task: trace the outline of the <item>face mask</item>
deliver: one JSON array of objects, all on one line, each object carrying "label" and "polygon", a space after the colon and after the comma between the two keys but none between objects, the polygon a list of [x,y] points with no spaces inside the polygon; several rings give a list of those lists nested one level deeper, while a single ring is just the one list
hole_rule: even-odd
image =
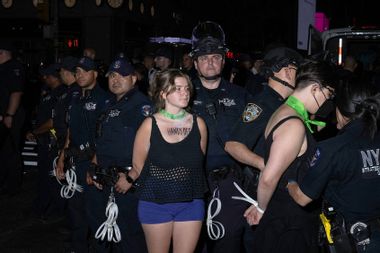
[{"label": "face mask", "polygon": [[327,99],[321,88],[322,93],[326,99],[324,103],[320,106],[316,98],[314,96],[314,98],[316,102],[319,107],[319,108],[315,114],[316,117],[323,118],[323,119],[327,118],[330,114],[331,113],[335,110],[335,106],[334,102],[332,98]]},{"label": "face mask", "polygon": [[335,105],[333,100],[331,99],[327,99],[319,108],[315,114],[315,116],[326,119],[330,114],[331,113],[335,110]]}]

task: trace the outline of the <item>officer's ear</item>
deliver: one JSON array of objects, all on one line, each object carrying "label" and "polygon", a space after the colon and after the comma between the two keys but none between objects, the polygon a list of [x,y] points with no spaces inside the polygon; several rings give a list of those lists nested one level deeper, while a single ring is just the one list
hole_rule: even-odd
[{"label": "officer's ear", "polygon": [[137,80],[137,75],[135,74],[133,74],[131,75],[132,85],[136,85],[135,84]]},{"label": "officer's ear", "polygon": [[94,79],[97,79],[98,75],[98,72],[94,70]]},{"label": "officer's ear", "polygon": [[197,58],[193,60],[194,66],[197,71],[198,71],[198,63]]}]

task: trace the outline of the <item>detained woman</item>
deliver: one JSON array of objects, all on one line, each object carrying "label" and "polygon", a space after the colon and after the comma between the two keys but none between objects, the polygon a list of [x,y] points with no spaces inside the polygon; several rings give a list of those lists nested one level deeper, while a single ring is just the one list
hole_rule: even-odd
[{"label": "detained woman", "polygon": [[127,179],[132,184],[139,176],[139,196],[138,215],[144,231],[149,253],[168,253],[172,242],[173,253],[189,253],[194,251],[199,237],[204,216],[204,194],[206,190],[206,181],[203,166],[203,161],[206,148],[207,136],[206,125],[202,119],[187,112],[187,109],[192,91],[192,85],[187,75],[175,69],[170,69],[156,74],[153,96],[157,111],[154,115],[143,122],[136,135],[133,154],[133,168]]},{"label": "detained woman", "polygon": [[316,144],[311,134],[315,125],[323,125],[323,123],[308,119],[309,114],[318,114],[328,107],[333,108],[330,103],[334,84],[333,71],[327,63],[308,63],[298,68],[295,84],[296,86],[294,92],[280,108],[273,114],[268,123],[265,132],[265,166],[259,179],[258,192],[258,207],[252,205],[244,214],[249,224],[258,224],[255,234],[255,252],[263,252],[267,253],[274,252],[312,252],[316,249],[317,217],[314,213],[299,206],[291,199],[287,191],[286,186],[289,180],[300,180],[309,167],[309,161],[315,152]]}]

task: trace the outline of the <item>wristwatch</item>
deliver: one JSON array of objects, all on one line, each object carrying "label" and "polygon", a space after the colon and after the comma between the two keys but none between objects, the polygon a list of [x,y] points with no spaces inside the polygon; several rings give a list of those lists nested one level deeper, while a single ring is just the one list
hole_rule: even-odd
[{"label": "wristwatch", "polygon": [[134,179],[132,178],[128,175],[126,177],[127,182],[131,184],[135,183],[134,182]]}]

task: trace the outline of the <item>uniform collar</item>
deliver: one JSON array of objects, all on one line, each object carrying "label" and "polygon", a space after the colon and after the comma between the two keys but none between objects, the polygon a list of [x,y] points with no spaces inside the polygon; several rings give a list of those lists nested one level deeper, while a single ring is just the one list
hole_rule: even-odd
[{"label": "uniform collar", "polygon": [[134,87],[126,93],[119,101],[116,100],[116,95],[113,96],[113,100],[114,102],[119,102],[126,101],[131,97],[137,92],[137,89],[138,88]]},{"label": "uniform collar", "polygon": [[99,90],[100,89],[101,89],[98,84],[97,82],[94,87],[92,89],[88,90],[86,90],[84,95],[82,94],[81,98],[90,98],[93,94],[98,92]]},{"label": "uniform collar", "polygon": [[285,100],[280,94],[271,87],[268,85],[264,87],[264,92],[266,92],[277,99],[282,102]]},{"label": "uniform collar", "polygon": [[339,132],[338,134],[340,135],[341,134],[346,133],[348,132],[358,136],[363,134],[364,126],[365,126],[363,121],[359,119],[355,119],[357,120],[352,120],[345,125]]}]

